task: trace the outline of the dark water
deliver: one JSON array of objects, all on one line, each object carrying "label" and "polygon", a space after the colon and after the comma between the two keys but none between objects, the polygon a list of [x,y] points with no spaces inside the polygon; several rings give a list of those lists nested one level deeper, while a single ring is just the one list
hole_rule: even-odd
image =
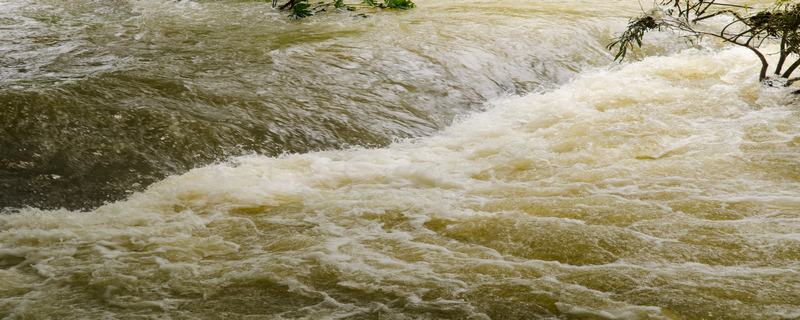
[{"label": "dark water", "polygon": [[304,21],[292,21],[263,3],[234,1],[79,1],[39,0],[0,2],[0,130],[0,207],[89,208],[127,195],[169,175],[241,154],[273,155],[343,148],[347,146],[385,146],[394,139],[428,135],[448,125],[457,116],[480,110],[487,100],[520,92],[529,92],[563,82],[584,67],[608,63],[602,44],[608,35],[603,11],[553,12],[553,3],[423,3],[424,11],[369,13],[368,19],[343,12]]}]

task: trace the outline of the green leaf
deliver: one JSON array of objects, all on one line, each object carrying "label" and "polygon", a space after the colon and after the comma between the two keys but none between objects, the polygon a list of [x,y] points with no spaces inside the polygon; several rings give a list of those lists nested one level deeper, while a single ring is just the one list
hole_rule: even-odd
[{"label": "green leaf", "polygon": [[308,17],[313,15],[313,13],[310,9],[310,5],[307,0],[299,0],[292,8],[292,16],[299,19],[300,18]]},{"label": "green leaf", "polygon": [[411,0],[384,0],[384,3],[387,8],[400,9],[404,9],[402,10],[414,8],[415,6],[414,2]]}]

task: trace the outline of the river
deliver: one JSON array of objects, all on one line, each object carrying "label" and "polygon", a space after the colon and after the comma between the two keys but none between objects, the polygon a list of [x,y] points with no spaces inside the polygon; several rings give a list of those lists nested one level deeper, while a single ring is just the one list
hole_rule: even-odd
[{"label": "river", "polygon": [[419,0],[417,9],[399,12],[332,12],[297,22],[270,8],[269,2],[141,0],[0,0],[0,209],[0,314],[13,319],[800,319],[800,101],[783,89],[761,87],[757,80],[757,61],[748,50],[714,45],[694,49],[666,34],[654,34],[651,46],[632,61],[615,65],[604,46],[640,8],[636,1]]}]

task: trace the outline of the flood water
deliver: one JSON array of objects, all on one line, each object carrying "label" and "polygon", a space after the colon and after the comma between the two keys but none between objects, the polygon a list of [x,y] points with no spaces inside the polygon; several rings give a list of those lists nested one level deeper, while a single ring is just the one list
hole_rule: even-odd
[{"label": "flood water", "polygon": [[0,0],[0,209],[0,304],[0,317],[18,319],[800,319],[800,101],[786,90],[762,87],[757,80],[757,61],[749,51],[712,44],[693,48],[665,33],[652,36],[652,46],[631,62],[615,64],[605,46],[641,8],[636,1],[419,0],[413,11],[332,12],[298,21],[272,9],[269,2],[141,0]]}]

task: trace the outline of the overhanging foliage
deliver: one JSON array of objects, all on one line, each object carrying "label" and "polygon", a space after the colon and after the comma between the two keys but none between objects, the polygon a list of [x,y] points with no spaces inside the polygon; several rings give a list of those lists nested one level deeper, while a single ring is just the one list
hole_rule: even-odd
[{"label": "overhanging foliage", "polygon": [[325,10],[330,7],[352,11],[359,7],[387,8],[390,9],[410,9],[415,7],[413,0],[383,0],[383,2],[378,2],[378,0],[363,0],[359,3],[345,3],[344,0],[319,1],[312,5],[308,0],[290,0],[278,6],[279,0],[272,0],[273,7],[277,7],[282,10],[286,10],[291,12],[291,16],[297,18],[302,18],[310,16]]},{"label": "overhanging foliage", "polygon": [[[770,6],[758,8],[750,6],[723,2],[718,0],[657,0],[653,10],[629,21],[628,28],[607,47],[616,50],[615,61],[624,59],[630,48],[642,46],[644,34],[654,30],[668,30],[677,31],[680,36],[701,37],[714,37],[728,43],[748,48],[758,57],[761,63],[759,78],[762,82],[768,80],[769,64],[762,46],[768,42],[780,43],[779,57],[774,70],[775,77],[784,80],[787,87],[799,79],[790,77],[800,65],[800,5],[786,0],[779,0]],[[707,22],[714,17],[728,20],[724,26],[709,29]],[[796,60],[784,69],[792,58]]]}]

